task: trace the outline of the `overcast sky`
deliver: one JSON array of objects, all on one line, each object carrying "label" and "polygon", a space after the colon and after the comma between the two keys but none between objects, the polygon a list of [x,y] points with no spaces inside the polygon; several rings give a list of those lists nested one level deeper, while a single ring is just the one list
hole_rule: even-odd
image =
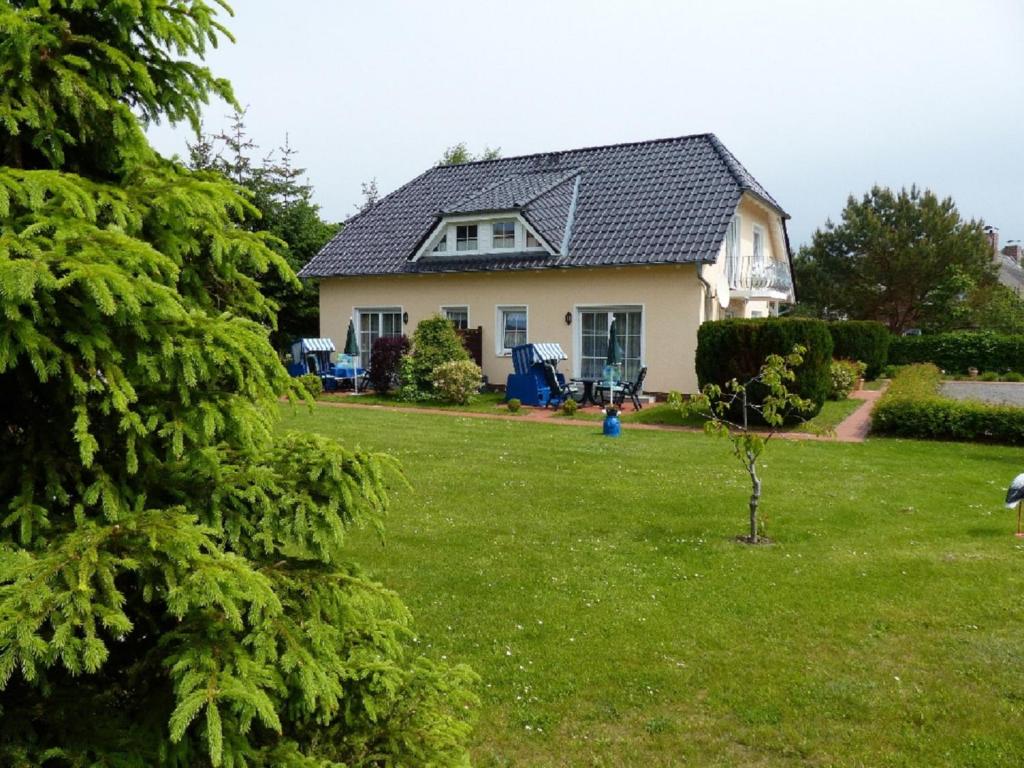
[{"label": "overcast sky", "polygon": [[[714,131],[791,215],[790,234],[795,248],[829,217],[837,218],[849,193],[861,194],[875,183],[899,187],[913,182],[954,198],[962,212],[1000,227],[1003,240],[1024,237],[1024,3],[1020,0],[900,0],[715,2],[518,0],[514,2],[234,0],[236,17],[227,21],[238,42],[224,44],[207,58],[215,73],[232,80],[239,101],[249,107],[248,124],[253,139],[266,149],[281,143],[288,132],[327,218],[337,221],[350,215],[360,198],[360,183],[375,177],[382,193],[391,191],[435,163],[445,147],[463,140],[474,150],[499,146],[504,156]],[[149,132],[160,151],[183,153],[189,130],[156,125]],[[218,103],[208,108],[207,128],[221,128],[228,107]]]}]

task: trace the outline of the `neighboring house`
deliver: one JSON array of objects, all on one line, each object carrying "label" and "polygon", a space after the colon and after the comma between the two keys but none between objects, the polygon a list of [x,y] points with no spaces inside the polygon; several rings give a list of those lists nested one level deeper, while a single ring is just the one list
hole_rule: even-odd
[{"label": "neighboring house", "polygon": [[321,336],[344,340],[350,316],[355,321],[365,364],[376,337],[410,333],[421,319],[442,312],[459,327],[482,328],[482,370],[492,383],[503,384],[511,369],[510,348],[526,341],[559,342],[571,359],[562,369],[572,376],[598,376],[604,363],[610,320],[615,317],[625,356],[625,375],[632,378],[641,366],[648,366],[647,391],[696,391],[695,355],[697,326],[709,318],[767,316],[794,299],[785,212],[713,134],[555,152],[432,168],[348,221],[340,232],[299,274],[320,279]]},{"label": "neighboring house", "polygon": [[1022,261],[1024,253],[1019,240],[1010,240],[1006,247],[999,249],[999,229],[992,226],[985,226],[985,233],[993,250],[993,259],[997,268],[997,274],[999,281],[1019,295],[1024,295],[1024,265]]}]

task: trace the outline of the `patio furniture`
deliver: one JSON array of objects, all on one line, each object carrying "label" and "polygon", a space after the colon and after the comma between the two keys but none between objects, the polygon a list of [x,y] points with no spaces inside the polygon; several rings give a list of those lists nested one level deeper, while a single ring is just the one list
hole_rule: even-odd
[{"label": "patio furniture", "polygon": [[335,351],[334,342],[329,338],[301,338],[292,343],[292,363],[288,365],[288,371],[291,376],[298,376],[313,373],[321,376],[329,374],[331,352]]},{"label": "patio furniture", "polygon": [[346,381],[351,381],[355,391],[358,392],[361,384],[365,384],[368,373],[366,370],[359,366],[359,360],[357,356],[346,354],[339,354],[336,362],[330,369],[329,373],[336,387]]},{"label": "patio furniture", "polygon": [[616,403],[616,399],[622,388],[621,381],[621,367],[617,364],[607,364],[602,370],[602,378],[596,381],[593,386],[594,398],[595,404],[604,405],[607,403]]},{"label": "patio furniture", "polygon": [[647,367],[643,366],[639,371],[636,379],[632,382],[624,382],[614,402],[621,407],[626,397],[630,398],[636,410],[642,409],[642,404],[639,397],[642,392],[644,382],[647,372]]},{"label": "patio furniture", "polygon": [[[565,382],[564,377],[556,371],[558,362],[568,358],[558,343],[528,343],[512,348],[514,372],[508,376],[506,383],[506,400],[516,398],[524,405],[544,406],[561,402],[561,387]],[[555,369],[555,381],[560,385],[554,391],[548,379],[544,364],[551,364]]]},{"label": "patio furniture", "polygon": [[583,385],[583,390],[580,397],[577,401],[580,406],[584,406],[588,404],[598,405],[594,393],[594,385],[601,380],[593,378],[575,378],[571,381]]},{"label": "patio furniture", "polygon": [[549,405],[557,406],[569,399],[577,399],[577,389],[570,383],[566,383],[564,377],[557,373],[555,366],[546,360],[543,364],[543,370],[546,384],[549,390],[547,401],[545,407]]}]

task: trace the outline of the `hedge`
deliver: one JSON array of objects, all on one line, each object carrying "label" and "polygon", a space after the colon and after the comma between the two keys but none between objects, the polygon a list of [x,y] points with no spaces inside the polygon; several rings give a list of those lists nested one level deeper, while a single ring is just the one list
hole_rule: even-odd
[{"label": "hedge", "polygon": [[902,368],[874,409],[872,416],[872,429],[879,433],[909,438],[987,441],[1014,444],[1024,444],[1024,409],[949,398],[940,395],[941,373],[935,365],[928,363],[911,365]]},{"label": "hedge", "polygon": [[959,373],[966,373],[969,368],[974,367],[981,371],[1012,371],[1024,373],[1024,335],[1003,335],[986,331],[963,331],[957,332],[893,338],[889,352],[889,364],[904,365],[919,363],[932,363],[944,370]]},{"label": "hedge", "polygon": [[873,379],[878,377],[887,363],[892,335],[884,324],[874,321],[837,321],[829,323],[828,328],[834,344],[833,356],[838,359],[844,359],[863,362],[867,365],[866,378]]},{"label": "hedge", "polygon": [[[703,387],[710,383],[723,385],[734,378],[743,382],[756,375],[769,354],[789,354],[795,345],[800,344],[807,348],[803,363],[795,370],[796,376],[790,390],[815,403],[813,410],[804,416],[809,418],[819,412],[829,392],[831,384],[830,367],[833,351],[833,342],[827,324],[821,320],[789,318],[766,318],[762,319],[730,319],[703,323],[699,328],[696,361],[699,387]],[[753,399],[760,400],[765,394],[751,389]]]}]

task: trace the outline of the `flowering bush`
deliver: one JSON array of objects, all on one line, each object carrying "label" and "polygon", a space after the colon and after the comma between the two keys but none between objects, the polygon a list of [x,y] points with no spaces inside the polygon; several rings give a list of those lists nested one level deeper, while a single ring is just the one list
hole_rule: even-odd
[{"label": "flowering bush", "polygon": [[830,367],[830,381],[829,400],[845,400],[853,390],[858,379],[862,378],[866,369],[866,365],[860,361],[840,360],[833,360]]},{"label": "flowering bush", "polygon": [[440,364],[433,369],[431,378],[435,393],[439,398],[448,402],[459,404],[467,404],[479,389],[482,382],[481,368],[473,362],[468,360],[454,360]]}]

